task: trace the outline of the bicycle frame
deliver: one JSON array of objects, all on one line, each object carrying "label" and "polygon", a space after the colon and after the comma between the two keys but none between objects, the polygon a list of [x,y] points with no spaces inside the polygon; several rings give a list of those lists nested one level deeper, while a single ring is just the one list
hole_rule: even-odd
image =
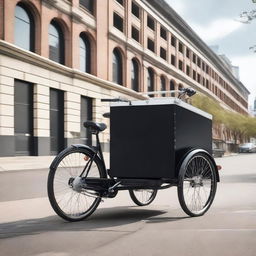
[{"label": "bicycle frame", "polygon": [[[92,148],[86,145],[76,144],[78,145],[71,145],[74,147],[80,148],[85,148],[91,151],[92,156],[85,166],[80,176],[82,179],[82,183],[81,185],[83,189],[95,191],[104,197],[112,197],[116,196],[117,192],[120,190],[145,189],[165,189],[176,185],[178,180],[154,179],[125,179],[119,178],[113,179],[115,178],[108,177],[108,173],[106,167],[104,156],[102,150],[101,144],[99,138],[99,131],[92,131],[92,134],[96,135],[96,147]],[[99,157],[102,162],[104,173],[105,178],[87,178],[89,172],[95,157]]]}]

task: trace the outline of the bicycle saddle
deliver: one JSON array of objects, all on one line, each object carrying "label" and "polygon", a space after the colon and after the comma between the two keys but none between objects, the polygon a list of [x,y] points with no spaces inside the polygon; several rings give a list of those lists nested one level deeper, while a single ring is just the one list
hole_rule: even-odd
[{"label": "bicycle saddle", "polygon": [[100,131],[98,132],[104,131],[107,127],[108,126],[104,123],[99,123],[92,121],[85,121],[87,122],[83,122],[85,123],[83,124],[85,128],[91,128],[93,130]]}]

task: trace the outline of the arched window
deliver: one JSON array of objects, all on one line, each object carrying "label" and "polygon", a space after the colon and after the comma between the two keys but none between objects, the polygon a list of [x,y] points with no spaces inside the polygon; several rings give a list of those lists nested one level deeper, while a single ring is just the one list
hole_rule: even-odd
[{"label": "arched window", "polygon": [[[147,85],[148,92],[153,91],[154,91],[154,72],[152,68],[148,68],[148,72]],[[153,97],[153,95],[150,95],[150,97]]]},{"label": "arched window", "polygon": [[[172,79],[170,82],[170,89],[171,91],[175,90],[175,83]],[[175,93],[171,93],[171,97],[175,97]]]},{"label": "arched window", "polygon": [[15,45],[16,45],[26,50],[32,51],[36,50],[34,49],[35,39],[34,41],[35,33],[35,29],[34,20],[31,14],[23,4],[17,4],[15,8],[15,16],[14,41]]},{"label": "arched window", "polygon": [[86,35],[82,33],[81,32],[79,40],[80,46],[80,70],[87,73],[91,73],[91,46],[90,41]]},{"label": "arched window", "polygon": [[64,49],[64,36],[61,28],[57,22],[53,20],[50,24],[48,34],[49,32],[49,58],[52,60],[61,64],[64,64],[65,62]]},{"label": "arched window", "polygon": [[114,82],[121,85],[123,84],[123,76],[122,69],[123,71],[122,64],[122,57],[120,51],[118,49],[114,49],[113,54],[113,67],[112,65],[113,71],[113,82]]},{"label": "arched window", "polygon": [[[166,91],[166,80],[164,76],[161,76],[161,91]],[[160,95],[163,97],[167,96],[166,95],[165,93]]]},{"label": "arched window", "polygon": [[183,85],[181,84],[179,84],[178,88],[180,91],[183,87]]},{"label": "arched window", "polygon": [[131,68],[131,85],[133,90],[138,91],[139,91],[139,65],[137,60],[136,59],[132,59]]}]

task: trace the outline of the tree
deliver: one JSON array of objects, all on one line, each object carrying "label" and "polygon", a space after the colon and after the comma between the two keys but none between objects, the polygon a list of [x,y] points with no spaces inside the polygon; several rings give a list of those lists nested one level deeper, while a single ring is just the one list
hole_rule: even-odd
[{"label": "tree", "polygon": [[[242,23],[249,24],[255,19],[256,19],[256,9],[249,11],[244,11],[241,13],[239,18],[238,21]],[[254,45],[249,47],[249,50],[252,50],[255,54],[256,52],[256,45]]]},{"label": "tree", "polygon": [[196,107],[213,115],[213,124],[216,126],[224,125],[225,128],[230,130],[232,133],[236,144],[240,141],[248,141],[250,137],[256,137],[256,118],[251,117],[247,116],[234,112],[225,109],[216,101],[208,97],[201,94],[198,94],[193,97],[192,101],[192,105]]}]

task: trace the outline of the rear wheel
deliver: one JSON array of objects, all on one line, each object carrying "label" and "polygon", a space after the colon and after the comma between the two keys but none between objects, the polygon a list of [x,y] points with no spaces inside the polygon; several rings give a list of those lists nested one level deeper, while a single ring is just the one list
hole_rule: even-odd
[{"label": "rear wheel", "polygon": [[70,147],[61,152],[55,159],[53,166],[50,170],[48,177],[48,194],[49,200],[55,212],[61,217],[69,221],[78,221],[86,218],[94,212],[98,206],[102,198],[94,191],[88,191],[82,188],[82,177],[79,176],[83,171],[85,166],[90,166],[90,161],[92,163],[87,177],[104,177],[104,169],[101,161],[97,156],[93,158],[93,152],[87,149]]},{"label": "rear wheel", "polygon": [[195,154],[186,158],[185,159],[181,166],[179,174],[178,189],[178,196],[180,204],[185,213],[193,217],[203,215],[210,207],[214,199],[217,187],[216,175],[216,171],[213,163],[208,155],[203,153],[195,153]]},{"label": "rear wheel", "polygon": [[157,192],[157,190],[151,189],[136,189],[134,190],[129,190],[129,192],[130,196],[134,203],[138,205],[139,206],[145,206],[150,204],[151,203],[152,203],[156,196]]}]

